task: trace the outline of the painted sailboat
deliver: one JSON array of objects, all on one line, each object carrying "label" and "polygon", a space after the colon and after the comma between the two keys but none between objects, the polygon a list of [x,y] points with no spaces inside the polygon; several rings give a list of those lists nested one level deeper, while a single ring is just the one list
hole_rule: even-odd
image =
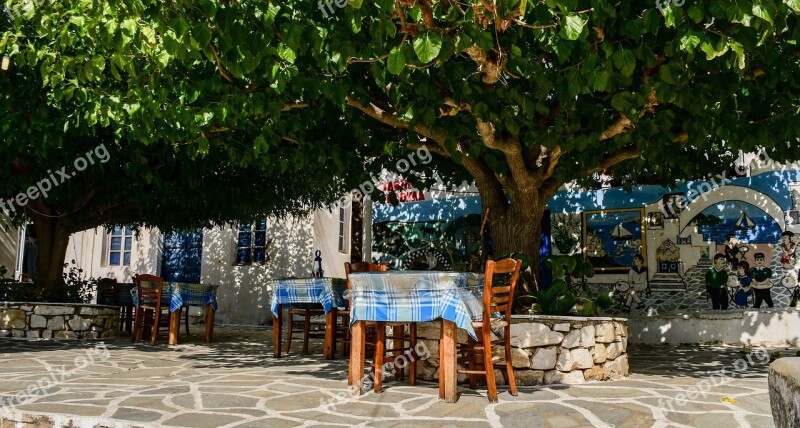
[{"label": "painted sailboat", "polygon": [[612,231],[611,236],[613,240],[629,240],[633,238],[633,234],[622,226],[622,224],[618,224]]},{"label": "painted sailboat", "polygon": [[735,224],[735,230],[750,230],[756,227],[755,223],[749,218],[746,213],[742,212],[742,214]]}]

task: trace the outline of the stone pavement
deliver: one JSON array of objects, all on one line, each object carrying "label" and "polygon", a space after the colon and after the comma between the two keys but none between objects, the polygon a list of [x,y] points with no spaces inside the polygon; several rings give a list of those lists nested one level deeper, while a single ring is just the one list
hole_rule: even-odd
[{"label": "stone pavement", "polygon": [[[772,427],[767,387],[765,350],[745,354],[740,348],[717,346],[629,346],[631,375],[627,380],[583,384],[521,387],[519,396],[513,397],[501,386],[499,404],[488,404],[484,388],[473,391],[460,387],[461,396],[456,404],[439,403],[437,384],[420,381],[416,387],[394,381],[386,382],[383,393],[354,397],[346,396],[346,359],[321,360],[321,343],[314,342],[314,354],[304,357],[295,353],[277,360],[272,356],[271,329],[217,327],[214,344],[203,344],[199,326],[194,328],[193,335],[177,346],[167,347],[165,339],[154,347],[143,344],[132,345],[126,337],[106,341],[103,347],[92,341],[53,342],[0,339],[0,421],[0,428],[43,426],[106,427],[150,426],[221,427],[365,426],[508,427]],[[795,356],[796,349],[779,351],[785,356]]]}]

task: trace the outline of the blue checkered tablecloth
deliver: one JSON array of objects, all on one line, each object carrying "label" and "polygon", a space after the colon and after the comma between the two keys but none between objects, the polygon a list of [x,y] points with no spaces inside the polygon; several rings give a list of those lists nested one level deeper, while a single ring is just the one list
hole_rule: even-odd
[{"label": "blue checkered tablecloth", "polygon": [[268,281],[268,287],[272,290],[271,309],[273,313],[277,315],[278,305],[283,304],[317,303],[323,306],[325,313],[330,312],[333,307],[344,308],[348,306],[348,302],[343,298],[343,293],[346,288],[346,280],[338,278],[293,278],[291,279],[280,279]]},{"label": "blue checkered tablecloth", "polygon": [[482,319],[483,304],[481,299],[483,284],[483,274],[460,272],[401,271],[354,273],[349,276],[351,284],[350,295],[352,299],[351,316],[351,323],[358,321],[413,322],[433,321],[440,318],[454,322],[456,326],[467,331],[473,338],[478,339],[470,322]]},{"label": "blue checkered tablecloth", "polygon": [[[205,306],[209,304],[215,312],[218,307],[216,296],[219,285],[209,284],[187,283],[170,282],[164,284],[164,291],[162,297],[162,304],[169,304],[170,313],[186,305],[195,306]],[[138,303],[137,291],[135,287],[130,291],[134,304]],[[142,282],[142,286],[145,287],[155,284],[147,282]]]}]

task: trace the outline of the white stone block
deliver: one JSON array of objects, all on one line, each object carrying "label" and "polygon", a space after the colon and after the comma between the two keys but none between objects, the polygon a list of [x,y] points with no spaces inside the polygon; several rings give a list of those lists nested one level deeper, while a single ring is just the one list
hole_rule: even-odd
[{"label": "white stone block", "polygon": [[594,347],[594,351],[593,358],[594,363],[599,364],[606,362],[607,358],[606,345],[601,343],[596,343]]},{"label": "white stone block", "polygon": [[591,354],[588,349],[582,348],[571,349],[570,353],[575,364],[574,368],[583,369],[588,369],[594,367],[594,362]]},{"label": "white stone block", "polygon": [[567,372],[572,371],[575,365],[575,361],[572,356],[570,350],[562,348],[560,353],[558,354],[557,363],[555,368],[560,371]]},{"label": "white stone block", "polygon": [[583,371],[579,370],[574,371],[570,372],[561,372],[557,370],[553,370],[545,372],[544,379],[544,384],[581,384],[585,383]]},{"label": "white stone block", "polygon": [[65,320],[63,316],[56,316],[48,320],[46,328],[49,330],[55,330],[53,331],[61,330],[65,330],[66,326]]},{"label": "white stone block", "polygon": [[580,331],[581,335],[581,346],[588,349],[595,345],[596,341],[595,342],[595,337],[596,331],[594,325],[583,326]]},{"label": "white stone block", "polygon": [[595,341],[603,343],[610,343],[614,341],[615,337],[615,330],[612,322],[608,321],[609,322],[603,322],[599,324],[595,325]]},{"label": "white stone block", "polygon": [[556,364],[557,358],[557,352],[556,347],[548,347],[544,348],[539,348],[534,355],[531,360],[531,368],[535,370],[549,370],[554,368]]},{"label": "white stone block", "polygon": [[47,319],[43,316],[33,314],[35,315],[31,315],[31,319],[30,323],[31,328],[45,328],[47,324]]},{"label": "white stone block", "polygon": [[561,343],[561,348],[574,348],[580,346],[581,334],[581,330],[572,330],[565,335]]},{"label": "white stone block", "polygon": [[553,330],[559,332],[568,332],[570,329],[570,324],[568,323],[558,323],[554,325]]},{"label": "white stone block", "polygon": [[75,313],[75,307],[70,307],[51,305],[41,305],[35,307],[34,312],[35,314],[44,315],[70,315]]},{"label": "white stone block", "polygon": [[607,360],[614,360],[624,352],[624,350],[621,342],[613,342],[608,344],[606,350],[606,356]]},{"label": "white stone block", "polygon": [[511,339],[511,345],[520,348],[529,348],[536,347],[559,344],[563,339],[564,335],[560,333],[552,331],[547,325],[540,323],[520,323],[518,324],[512,324],[510,328]]}]

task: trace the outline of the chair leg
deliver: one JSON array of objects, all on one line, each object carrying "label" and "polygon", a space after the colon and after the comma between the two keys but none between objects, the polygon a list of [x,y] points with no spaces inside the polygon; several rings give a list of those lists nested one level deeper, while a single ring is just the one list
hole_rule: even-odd
[{"label": "chair leg", "polygon": [[512,396],[517,396],[518,394],[514,371],[512,363],[512,359],[510,341],[510,325],[505,327],[504,334],[504,341],[506,364],[507,376],[506,374],[507,382],[510,387]]},{"label": "chair leg", "polygon": [[134,323],[132,334],[132,342],[136,342],[141,339],[141,335],[142,325],[141,327],[142,319],[142,314],[140,308],[136,308],[135,312]]},{"label": "chair leg", "polygon": [[[477,346],[477,342],[470,337],[468,337],[468,347],[466,350],[466,355],[468,366],[468,371],[478,371],[478,365],[476,361],[476,354],[475,347]],[[474,373],[470,373],[468,376],[469,384],[469,388],[476,391],[478,383],[478,375]]]},{"label": "chair leg", "polygon": [[405,336],[405,325],[398,326],[392,326],[392,348],[395,349],[392,356],[394,364],[394,369],[395,379],[398,381],[402,381],[404,377],[404,368],[398,367],[396,363],[397,359],[402,353],[402,348],[404,348],[405,342],[404,338]]},{"label": "chair leg", "polygon": [[498,395],[492,360],[491,337],[491,331],[485,328],[482,335],[483,343],[483,351],[484,367],[486,374],[486,379],[488,390],[488,396],[490,403],[498,402]]},{"label": "chair leg", "polygon": [[343,315],[341,318],[343,328],[343,332],[341,338],[341,352],[342,356],[349,356],[349,346],[347,346],[350,341],[349,320],[349,316]]},{"label": "chair leg", "polygon": [[378,323],[377,326],[375,352],[373,362],[374,384],[374,392],[380,393],[382,388],[383,368],[383,363],[385,352],[385,323]]},{"label": "chair leg", "polygon": [[417,335],[417,324],[411,322],[409,336],[410,334],[410,345],[411,353],[410,351],[409,384],[412,385],[416,385],[417,362],[418,356],[416,353]]},{"label": "chair leg", "polygon": [[185,326],[186,334],[188,337],[189,333],[189,306],[186,306],[185,309]]},{"label": "chair leg", "polygon": [[309,342],[310,322],[311,314],[310,310],[306,310],[304,318],[304,326],[303,349],[303,355],[309,355]]},{"label": "chair leg", "polygon": [[294,316],[290,310],[288,313],[288,327],[286,335],[286,351],[284,351],[288,354],[290,352],[292,336],[293,336]]},{"label": "chair leg", "polygon": [[151,332],[151,346],[154,346],[157,338],[160,325],[161,311],[161,310],[156,309],[154,315],[154,325]]}]

